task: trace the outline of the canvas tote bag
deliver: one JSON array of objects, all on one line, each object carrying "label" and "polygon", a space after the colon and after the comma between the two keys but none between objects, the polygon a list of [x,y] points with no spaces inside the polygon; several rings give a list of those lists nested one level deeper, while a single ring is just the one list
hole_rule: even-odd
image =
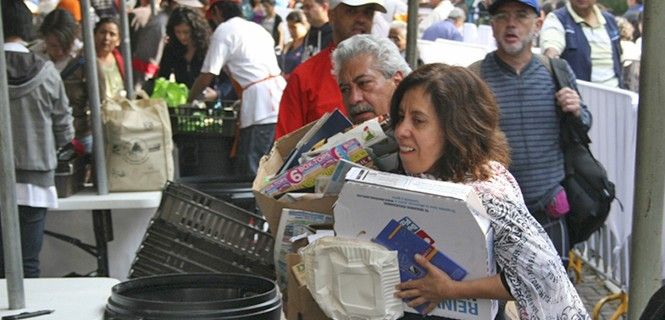
[{"label": "canvas tote bag", "polygon": [[107,172],[110,191],[144,191],[161,190],[167,180],[173,179],[174,171],[172,132],[168,110],[165,101],[161,99],[149,99],[144,92],[139,92],[143,99],[133,100],[118,96],[106,100],[102,107],[102,115],[105,138],[105,149]]}]

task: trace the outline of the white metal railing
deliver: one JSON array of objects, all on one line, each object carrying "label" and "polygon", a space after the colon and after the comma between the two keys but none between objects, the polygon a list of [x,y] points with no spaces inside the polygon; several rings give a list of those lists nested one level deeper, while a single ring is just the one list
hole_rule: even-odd
[{"label": "white metal railing", "polygon": [[612,320],[626,314],[627,306],[629,279],[630,235],[632,224],[636,141],[637,137],[637,111],[638,95],[630,91],[612,88],[578,80],[579,91],[584,101],[593,115],[593,124],[589,134],[592,141],[591,148],[595,156],[606,167],[610,180],[616,184],[617,200],[613,205],[605,226],[584,243],[577,246],[574,251],[579,258],[605,280],[605,285],[613,294],[600,300],[596,305],[592,313],[593,319],[598,319],[601,309],[606,302],[619,299],[619,308],[613,313]]}]

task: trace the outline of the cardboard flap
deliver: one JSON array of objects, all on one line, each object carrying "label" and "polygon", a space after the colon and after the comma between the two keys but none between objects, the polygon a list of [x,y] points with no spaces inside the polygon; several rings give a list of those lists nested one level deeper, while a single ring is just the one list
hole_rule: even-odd
[{"label": "cardboard flap", "polygon": [[288,320],[324,320],[329,319],[323,312],[313,298],[305,285],[299,285],[296,276],[293,271],[292,268],[302,260],[298,254],[289,254],[287,257],[288,282],[287,293],[288,298],[286,306],[286,312]]}]

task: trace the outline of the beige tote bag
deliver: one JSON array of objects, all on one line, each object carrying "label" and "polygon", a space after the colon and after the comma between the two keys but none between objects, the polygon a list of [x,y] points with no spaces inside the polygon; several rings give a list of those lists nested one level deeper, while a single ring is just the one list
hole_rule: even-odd
[{"label": "beige tote bag", "polygon": [[161,99],[149,99],[145,93],[140,93],[145,99],[133,100],[118,96],[105,101],[102,108],[102,115],[105,138],[105,149],[107,173],[110,191],[144,191],[161,190],[167,180],[173,179],[174,171],[172,132],[168,110],[165,101]]}]

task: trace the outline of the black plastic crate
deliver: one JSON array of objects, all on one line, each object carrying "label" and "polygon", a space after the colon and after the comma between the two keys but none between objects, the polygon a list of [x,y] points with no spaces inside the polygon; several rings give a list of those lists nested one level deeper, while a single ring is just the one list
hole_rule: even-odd
[{"label": "black plastic crate", "polygon": [[219,135],[181,135],[174,136],[174,142],[177,147],[178,157],[178,167],[180,177],[199,176],[213,176],[228,175],[232,174],[234,166],[234,161],[230,156],[230,151],[233,145],[233,138],[229,137],[223,137]]},{"label": "black plastic crate", "polygon": [[244,272],[256,274],[274,279],[274,270],[273,255],[274,239],[267,231],[267,222],[263,217],[180,184],[169,182],[165,187],[160,205],[147,230],[131,269],[129,277],[133,278],[151,275],[180,272]]},{"label": "black plastic crate", "polygon": [[222,101],[219,106],[210,106],[203,108],[191,105],[182,105],[175,107],[169,107],[169,113],[171,118],[172,132],[174,136],[181,135],[207,135],[227,137],[231,137],[235,135],[237,118],[239,109],[239,101]]},{"label": "black plastic crate", "polygon": [[274,279],[274,266],[258,263],[255,259],[236,253],[205,239],[179,230],[172,225],[160,220],[154,220],[138,252],[130,271],[130,278],[135,278],[161,274],[180,273],[215,272],[222,273],[226,272],[255,274]]},{"label": "black plastic crate", "polygon": [[257,212],[254,194],[252,191],[252,180],[248,177],[219,175],[221,176],[195,176],[181,177],[176,181],[182,184],[205,193],[214,197],[230,203],[252,212]]},{"label": "black plastic crate", "polygon": [[[268,225],[263,216],[239,207],[233,204],[217,198],[201,191],[183,184],[169,181],[164,189],[158,213],[160,218],[178,224],[184,223],[189,224],[198,219],[195,215],[211,216],[206,213],[209,210],[234,219],[250,227],[267,232]],[[180,220],[175,216],[181,216],[185,221]],[[191,205],[193,204],[201,206],[201,207]]]}]

